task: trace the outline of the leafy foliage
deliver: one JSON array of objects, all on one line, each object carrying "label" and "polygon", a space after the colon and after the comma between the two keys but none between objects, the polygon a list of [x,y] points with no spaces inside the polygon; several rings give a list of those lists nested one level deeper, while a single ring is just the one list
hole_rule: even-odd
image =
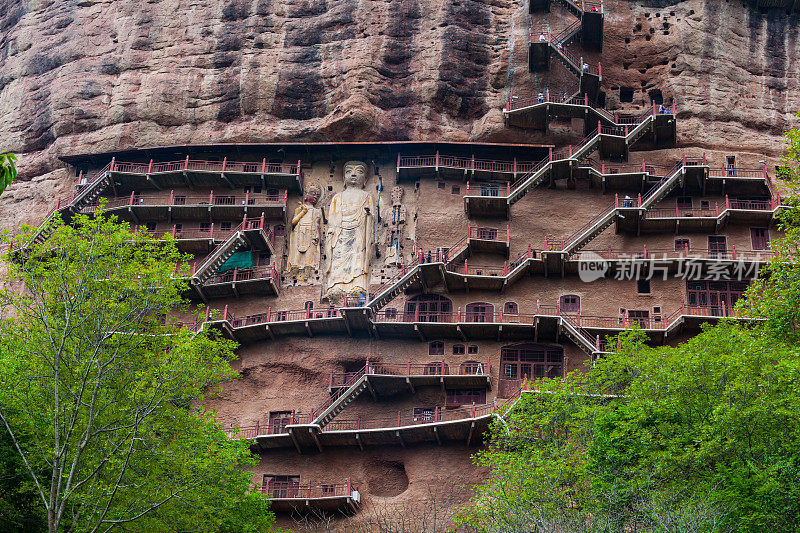
[{"label": "leafy foliage", "polygon": [[[250,532],[270,530],[273,518],[260,491],[250,491],[250,473],[245,469],[255,463],[246,441],[228,439],[202,402],[223,381],[236,376],[230,365],[234,344],[206,331],[195,332],[168,322],[174,311],[188,312],[180,295],[188,288],[176,273],[176,263],[186,260],[171,241],[156,240],[144,231],[131,233],[127,225],[102,215],[102,209],[95,217],[77,216],[69,226],[56,219],[49,240],[6,255],[9,281],[22,280],[25,291],[0,291],[2,350],[0,354],[0,428],[16,453],[16,468],[26,475],[25,489],[37,496],[35,507],[44,511],[42,518],[48,530],[107,531],[113,529],[136,531],[203,531]],[[28,241],[29,235],[21,236],[15,248]],[[0,461],[9,456],[7,447],[0,454]]]},{"label": "leafy foliage", "polygon": [[0,195],[9,186],[16,177],[17,173],[16,166],[17,157],[13,153],[7,152],[2,152],[0,155]]}]

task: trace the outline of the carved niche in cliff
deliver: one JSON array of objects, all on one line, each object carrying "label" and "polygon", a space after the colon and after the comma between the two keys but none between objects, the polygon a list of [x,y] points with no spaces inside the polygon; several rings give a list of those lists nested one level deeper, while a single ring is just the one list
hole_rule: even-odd
[{"label": "carved niche in cliff", "polygon": [[371,195],[363,190],[366,181],[367,167],[365,163],[357,161],[348,161],[344,167],[344,177],[345,189],[332,197],[329,209],[325,246],[328,259],[325,296],[334,304],[340,303],[345,296],[356,296],[368,293],[369,285],[369,271],[373,245],[375,201]]},{"label": "carved niche in cliff", "polygon": [[321,197],[321,189],[316,186],[312,186],[307,189],[304,200],[295,210],[292,220],[292,231],[289,244],[289,253],[287,263],[287,269],[292,276],[298,277],[305,282],[319,270],[320,260],[320,243],[322,228],[322,210],[316,207]]}]

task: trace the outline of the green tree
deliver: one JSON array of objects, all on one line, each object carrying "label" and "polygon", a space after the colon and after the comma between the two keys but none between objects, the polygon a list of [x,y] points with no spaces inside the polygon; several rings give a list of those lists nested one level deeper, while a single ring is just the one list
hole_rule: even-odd
[{"label": "green tree", "polygon": [[255,463],[245,441],[228,439],[202,403],[224,381],[236,376],[230,365],[234,344],[211,334],[169,324],[170,313],[186,308],[181,296],[187,286],[175,273],[175,264],[185,260],[172,242],[154,239],[145,232],[130,233],[128,226],[100,213],[96,217],[78,216],[67,226],[57,220],[49,240],[18,250],[28,236],[22,236],[6,259],[9,282],[22,281],[25,289],[0,291],[2,349],[0,353],[0,429],[15,451],[29,491],[33,491],[48,531],[105,531],[120,529],[135,531],[267,531],[274,520],[264,496],[252,487],[248,467]]},{"label": "green tree", "polygon": [[15,164],[17,160],[16,156],[12,153],[8,152],[0,152],[0,194],[10,185],[17,174],[16,166]]}]

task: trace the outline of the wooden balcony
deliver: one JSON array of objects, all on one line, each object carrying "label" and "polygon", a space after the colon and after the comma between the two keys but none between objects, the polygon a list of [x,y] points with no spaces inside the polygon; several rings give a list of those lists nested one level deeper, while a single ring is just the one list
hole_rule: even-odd
[{"label": "wooden balcony", "polygon": [[194,288],[203,300],[218,298],[226,298],[248,296],[278,296],[280,288],[280,276],[274,264],[241,269],[237,268],[223,272],[218,272],[205,279],[202,283],[193,284]]},{"label": "wooden balcony", "polygon": [[456,364],[452,365],[442,361],[427,364],[405,363],[390,363],[371,361],[368,358],[365,367],[356,372],[331,372],[329,382],[329,391],[333,393],[349,387],[361,376],[365,376],[368,391],[375,398],[395,395],[404,392],[415,393],[418,387],[429,386],[439,386],[443,389],[484,388],[491,389],[492,366],[489,361],[467,366]]},{"label": "wooden balcony", "polygon": [[356,513],[360,505],[361,496],[356,485],[349,478],[343,483],[322,483],[282,481],[270,481],[262,488],[262,492],[269,497],[271,509],[275,512],[301,512],[313,511],[350,514]]},{"label": "wooden balcony", "polygon": [[303,170],[301,162],[291,163],[270,163],[265,160],[248,162],[227,161],[227,157],[221,161],[190,160],[188,156],[185,160],[165,162],[118,162],[113,158],[109,172],[114,179],[131,189],[152,188],[163,190],[185,187],[192,188],[211,188],[225,185],[231,189],[252,186],[272,187],[300,192],[303,190]]},{"label": "wooden balcony", "polygon": [[[286,215],[287,191],[277,194],[260,194],[245,192],[238,194],[225,194],[230,191],[212,191],[207,194],[175,194],[174,191],[159,193],[139,193],[133,192],[127,197],[109,199],[105,205],[105,211],[110,214],[114,214],[125,220],[129,220],[139,223],[143,221],[201,220],[205,221],[220,220],[237,220],[246,217],[263,217],[268,220],[284,220]],[[94,212],[98,203],[82,208],[81,213]]]},{"label": "wooden balcony", "polygon": [[412,180],[423,177],[447,177],[457,179],[467,179],[511,181],[528,172],[535,166],[537,162],[519,160],[515,158],[511,160],[492,160],[476,159],[474,155],[470,157],[463,157],[441,154],[437,151],[434,155],[403,156],[398,152],[397,165],[398,180]]}]

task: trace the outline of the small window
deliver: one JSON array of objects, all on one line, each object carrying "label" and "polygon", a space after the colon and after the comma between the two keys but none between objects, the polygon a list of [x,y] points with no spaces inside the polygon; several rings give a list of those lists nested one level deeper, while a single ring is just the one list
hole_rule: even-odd
[{"label": "small window", "polygon": [[460,194],[460,186],[452,186],[451,193],[455,195]]},{"label": "small window", "polygon": [[468,354],[470,355],[474,355],[478,354],[478,346],[476,345],[472,345],[468,346]]},{"label": "small window", "polygon": [[207,222],[203,222],[202,224],[201,222],[199,228],[201,232],[210,232],[211,228],[211,223]]},{"label": "small window", "polygon": [[656,314],[661,314],[661,306],[654,306],[653,309],[653,313]]},{"label": "small window", "polygon": [[460,375],[479,375],[485,373],[483,364],[479,362],[475,361],[466,361],[460,365]]},{"label": "small window", "polygon": [[220,229],[223,231],[227,231],[231,230],[232,226],[232,223],[228,221],[229,222],[221,222],[220,225]]},{"label": "small window", "polygon": [[429,343],[429,355],[444,355],[444,343],[440,341],[436,341]]},{"label": "small window", "polygon": [[452,350],[453,355],[464,355],[465,353],[465,346],[460,344],[457,344],[453,345]]},{"label": "small window", "polygon": [[704,210],[709,210],[710,208],[710,202],[707,200],[701,200],[700,205],[701,203],[701,209]]},{"label": "small window", "polygon": [[437,185],[438,189],[445,189],[446,185],[445,182],[440,182],[442,181],[438,182],[437,181]]},{"label": "small window", "polygon": [[580,311],[580,297],[576,295],[562,295],[559,300],[560,312],[566,312],[571,313]]},{"label": "small window", "polygon": [[397,317],[397,309],[395,308],[386,308],[384,312],[386,318],[393,319]]},{"label": "small window", "polygon": [[177,195],[173,197],[173,201],[174,205],[185,205],[186,201],[186,196],[182,195]]},{"label": "small window", "polygon": [[651,294],[651,285],[650,280],[637,280],[637,294]]},{"label": "small window", "polygon": [[441,361],[435,361],[437,362],[428,363],[425,368],[424,375],[445,375],[449,374],[449,370],[448,365]]},{"label": "small window", "polygon": [[416,422],[434,422],[434,414],[435,410],[434,407],[421,407],[419,408],[414,408],[413,413],[413,420]]},{"label": "small window", "polygon": [[686,239],[682,238],[680,239],[675,239],[675,251],[683,251],[688,252],[690,248],[689,241],[689,239]]},{"label": "small window", "polygon": [[628,102],[628,103],[633,101],[634,90],[630,87],[620,87],[619,98],[622,103]]},{"label": "small window", "polygon": [[486,404],[486,389],[446,389],[446,407],[457,407],[462,405],[479,404]]},{"label": "small window", "polygon": [[255,186],[252,188],[252,192],[258,194],[260,194],[262,191],[262,186]]},{"label": "small window", "polygon": [[314,305],[313,301],[306,301],[304,305],[304,309],[308,311],[313,309],[314,307]]},{"label": "small window", "polygon": [[518,307],[517,303],[513,302],[506,302],[504,305],[504,314],[518,314]]},{"label": "small window", "polygon": [[156,230],[157,224],[156,222],[146,222],[145,226],[148,232],[153,232]]}]

